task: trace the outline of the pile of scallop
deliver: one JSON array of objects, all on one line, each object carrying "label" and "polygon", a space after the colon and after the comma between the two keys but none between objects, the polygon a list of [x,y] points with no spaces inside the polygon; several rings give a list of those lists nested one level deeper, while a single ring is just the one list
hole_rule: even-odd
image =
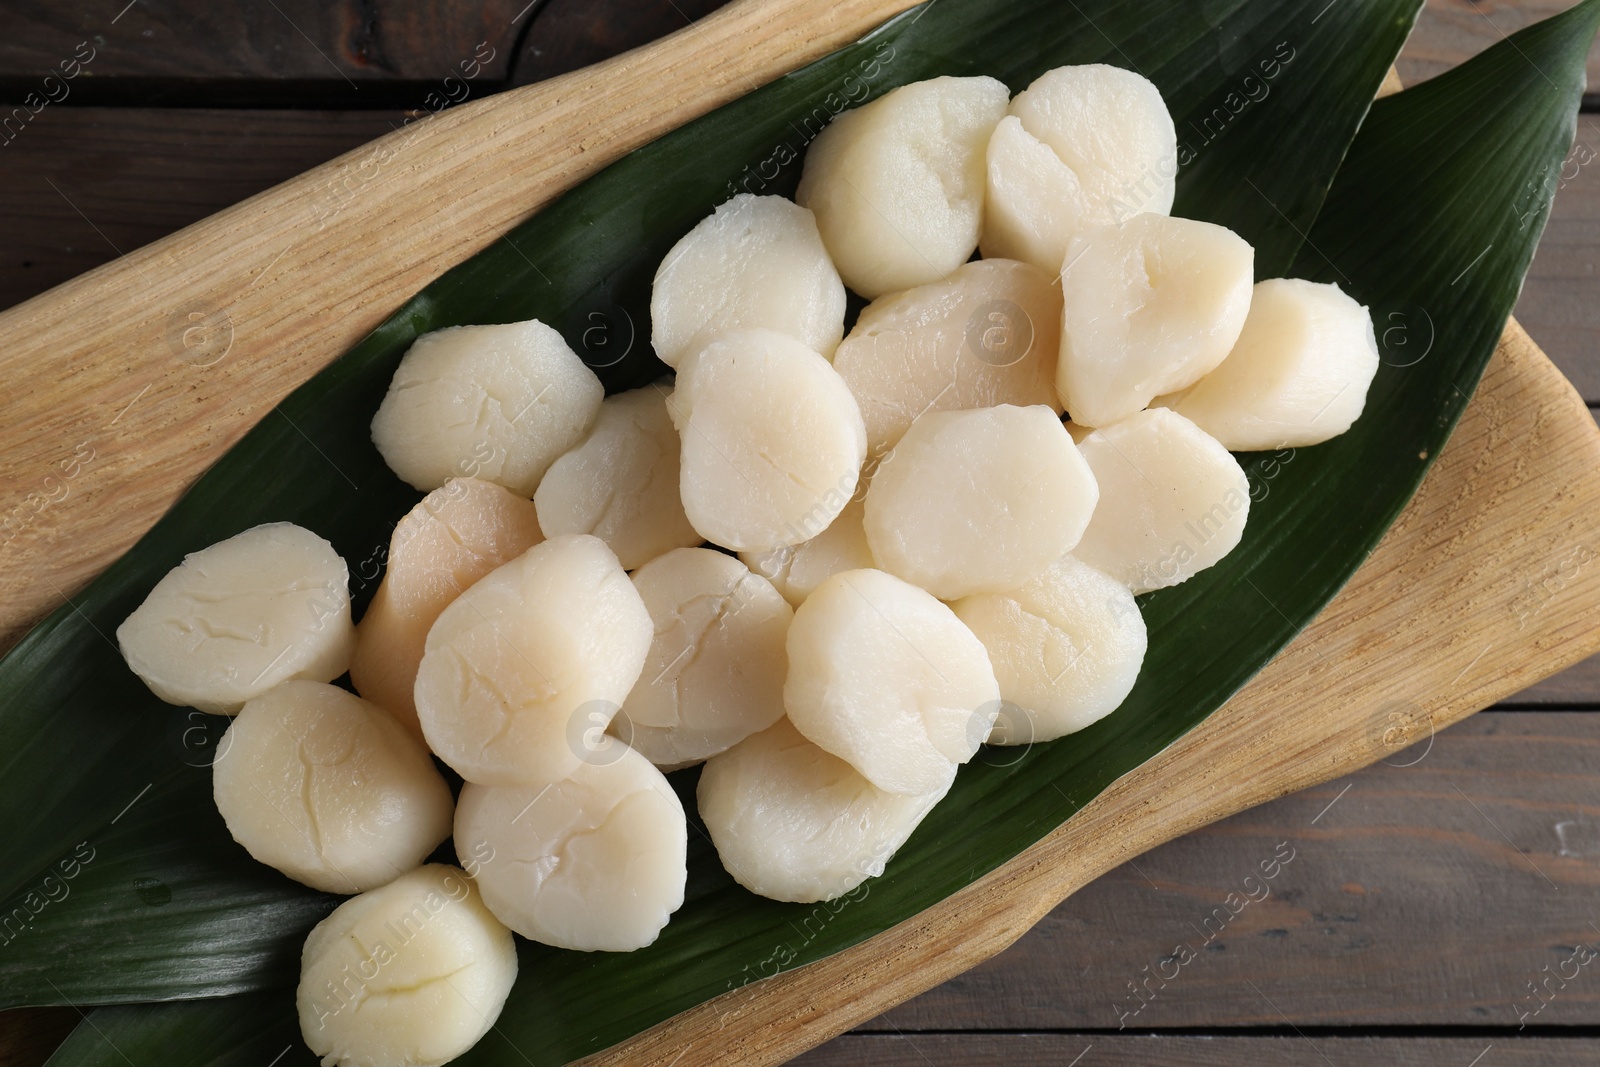
[{"label": "pile of scallop", "polygon": [[[450,328],[420,337],[403,358],[371,431],[392,470],[427,496],[395,526],[384,579],[359,625],[352,625],[346,566],[326,540],[291,523],[262,525],[185,558],[117,631],[128,665],[164,700],[234,717],[214,768],[215,799],[233,837],[257,859],[314,888],[351,895],[306,940],[298,1002],[305,1039],[326,1064],[443,1064],[492,1027],[518,969],[511,933],[570,950],[630,951],[652,943],[684,898],[688,821],[665,772],[701,763],[697,811],[727,871],[752,892],[788,902],[830,901],[879,873],[982,745],[1034,744],[1080,730],[1116,709],[1134,685],[1147,645],[1136,594],[1180,583],[1234,549],[1247,522],[1250,484],[1232,452],[1312,445],[1345,431],[1360,413],[1378,361],[1369,313],[1334,285],[1253,277],[1253,248],[1227,228],[1172,216],[1175,127],[1154,85],[1120,68],[1084,66],[1051,70],[1014,98],[991,77],[941,78],[905,86],[837,118],[810,146],[796,199],[737,194],[680,240],[656,272],[651,305],[653,349],[675,376],[612,397],[556,330],[538,321]],[[451,834],[460,867],[423,863]],[[846,287],[870,301],[846,336]],[[430,755],[465,779],[457,800]]]}]

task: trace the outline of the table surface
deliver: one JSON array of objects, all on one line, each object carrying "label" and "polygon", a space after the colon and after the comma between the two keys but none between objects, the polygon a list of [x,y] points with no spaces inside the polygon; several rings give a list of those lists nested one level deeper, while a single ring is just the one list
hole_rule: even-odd
[{"label": "table surface", "polygon": [[[1385,763],[1228,819],[1144,855],[1077,893],[1003,955],[800,1058],[807,1067],[1028,1063],[1077,1067],[1268,1064],[1490,1067],[1600,1063],[1600,973],[1568,963],[1580,943],[1600,948],[1600,657],[1552,678]],[[710,0],[497,0],[403,5],[396,0],[281,0],[267,5],[214,5],[197,0],[119,0],[67,6],[0,0],[0,309],[11,305],[390,130],[411,112],[540,80],[654,39],[719,6]],[[1600,167],[1586,167],[1564,185],[1515,314],[1597,412],[1600,408],[1600,291]],[[1434,75],[1572,0],[1430,0],[1398,67],[1408,85]],[[79,1017],[67,1010],[0,1016],[0,1067],[36,1065]],[[1292,854],[1264,899],[1231,916],[1222,905],[1260,861]],[[1587,100],[1578,142],[1600,148],[1600,101]],[[76,79],[45,82],[64,60],[88,57]],[[37,113],[12,108],[42,88],[53,101]],[[1600,86],[1600,50],[1591,57],[1590,86]]]}]

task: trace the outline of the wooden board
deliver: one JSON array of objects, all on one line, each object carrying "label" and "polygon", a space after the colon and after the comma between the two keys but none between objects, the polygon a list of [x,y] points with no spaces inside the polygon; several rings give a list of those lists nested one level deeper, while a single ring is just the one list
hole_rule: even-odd
[{"label": "wooden board", "polygon": [[[1382,753],[1424,723],[1432,729],[1587,649],[1580,614],[1596,597],[1593,569],[1582,569],[1555,589],[1507,586],[1506,575],[1559,564],[1574,544],[1574,529],[1600,496],[1589,479],[1597,454],[1594,431],[1577,400],[1530,345],[1513,335],[1429,488],[1333,611],[1208,726],[1122,782],[1055,837],[962,895],[862,948],[701,1009],[602,1059],[770,1062],[962,968],[1006,943],[1071,888],[1160,839]],[[173,297],[172,275],[209,276],[208,268],[227,268],[216,241],[226,233],[250,251],[285,235],[266,209],[282,189],[234,212],[230,227],[203,224],[149,259],[142,253],[22,309],[33,317],[0,316],[36,340],[56,315],[110,310],[106,295]],[[328,224],[344,226],[353,212],[380,226],[398,227],[392,193],[444,196],[423,156],[439,167],[483,167],[493,139],[519,118],[503,110],[494,129],[446,115],[406,142],[398,171],[360,185]],[[318,255],[293,258],[298,277],[258,267],[260,289],[306,306],[381,315],[380,296],[415,288],[361,269],[312,236]],[[221,374],[254,355],[233,385],[285,389],[344,346],[294,332],[258,301],[248,306],[266,321],[241,341],[230,303],[225,308],[233,343]],[[135,367],[202,409],[197,431],[225,439],[255,417],[237,402],[219,404],[214,386],[188,381],[153,360]],[[746,2],[696,29],[696,47],[728,45],[734,19],[751,31],[789,37],[788,50],[817,48],[815,33],[770,11],[767,21],[749,21],[761,5]],[[503,188],[442,221],[485,241],[499,228],[477,228],[478,213],[520,211]],[[138,449],[173,449],[180,464],[189,461],[195,427],[159,422]],[[703,83],[703,72],[684,70],[661,54],[620,60],[624,72]],[[1407,640],[1397,623],[1418,617],[1403,597],[1418,595],[1454,627]],[[552,188],[585,172],[586,159],[536,160],[535,188]],[[1507,613],[1523,624],[1515,641],[1465,660],[1478,635],[1503,632]],[[663,121],[649,100],[622,101],[632,130]],[[272,366],[262,333],[301,342],[290,359]],[[1194,793],[1175,799],[1150,784],[1152,773],[1195,783]],[[1304,721],[1259,723],[1278,699],[1302,712]],[[1414,679],[1394,680],[1383,659],[1428,664]],[[449,232],[438,264],[472,251],[460,233]],[[778,68],[747,62],[737,69],[746,89]],[[1400,701],[1374,722],[1368,705],[1336,703],[1374,697]],[[579,127],[575,116],[559,116],[568,126],[541,132],[565,147]],[[739,46],[773,64],[768,36],[746,37]],[[115,491],[159,495],[125,469]],[[622,141],[610,137],[580,145],[601,160]],[[1479,449],[1458,462],[1463,436],[1476,423]],[[434,138],[463,138],[465,165]],[[1495,618],[1461,616],[1463,604],[1495,607]],[[1543,462],[1536,469],[1515,459],[1519,441]],[[1221,770],[1258,775],[1247,783],[1220,780]],[[1443,671],[1459,658],[1466,668],[1447,680]],[[865,25],[882,16],[851,5]],[[1560,488],[1542,496],[1536,476]],[[87,550],[116,537],[101,530]],[[301,200],[319,186],[300,184]],[[412,261],[397,254],[397,274]]]}]

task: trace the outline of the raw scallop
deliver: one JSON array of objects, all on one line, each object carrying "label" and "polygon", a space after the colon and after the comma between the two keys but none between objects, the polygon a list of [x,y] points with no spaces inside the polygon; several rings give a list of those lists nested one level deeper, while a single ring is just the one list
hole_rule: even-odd
[{"label": "raw scallop", "polygon": [[483,578],[446,608],[429,632],[415,687],[416,707],[424,735],[435,753],[468,781],[506,785],[552,781],[574,772],[590,753],[590,735],[606,728],[639,676],[651,642],[652,627],[648,611],[612,552],[597,538],[584,534],[551,538]]},{"label": "raw scallop", "polygon": [[302,1036],[311,1051],[332,1067],[439,1067],[465,1053],[494,1026],[517,975],[518,964],[513,935],[489,911],[462,870],[444,865],[428,865],[344,902],[314,928],[304,943],[296,1001]]},{"label": "raw scallop", "polygon": [[1233,451],[1254,451],[1315,445],[1345,432],[1360,415],[1379,362],[1374,327],[1368,310],[1331,283],[1321,284],[1295,279],[1270,279],[1256,284],[1244,329],[1226,360],[1189,389],[1163,401]]},{"label": "raw scallop", "polygon": [[1139,74],[1111,66],[1095,64],[1057,68],[1042,75],[1010,103],[1009,114],[998,123],[986,149],[987,183],[982,245],[985,258],[1007,257],[1032,263],[1054,276],[1062,269],[1072,237],[1083,231],[1119,223],[1145,211],[1165,216],[1173,206],[1178,149],[1173,121],[1156,86]]},{"label": "raw scallop", "polygon": [[1072,555],[1138,593],[1178,584],[1220,560],[1238,544],[1246,525],[1250,502],[1249,481],[1237,461],[1223,446],[1178,413],[1157,407],[1090,434],[1078,445],[1101,488],[1101,504]]},{"label": "raw scallop", "polygon": [[583,439],[598,414],[603,395],[603,386],[557,331],[537,320],[509,324],[452,327],[419,336],[404,356],[372,424],[372,439],[393,472],[417,489],[430,492],[457,476],[479,477],[531,498],[548,466]]},{"label": "raw scallop", "polygon": [[271,523],[252,528],[188,556],[157,583],[139,607],[116,629],[117,642],[128,665],[161,700],[214,713],[233,714],[248,700],[289,679],[329,682],[347,670],[354,641],[346,565],[326,540],[292,523]]},{"label": "raw scallop", "polygon": [[947,607],[925,591],[880,570],[858,570],[836,574],[819,586],[796,612],[787,640],[789,668],[784,690],[785,706],[793,725],[811,741],[850,764],[880,790],[924,797],[947,789],[958,764],[969,761],[991,730],[999,705],[999,688],[982,644]]},{"label": "raw scallop", "polygon": [[830,356],[842,336],[846,300],[844,287],[823,243],[812,212],[783,197],[740,194],[720,206],[674,246],[662,262],[654,278],[650,311],[654,351],[669,366],[676,367],[685,357],[702,349],[720,334],[734,329],[767,328],[788,336],[824,356]]},{"label": "raw scallop", "polygon": [[541,528],[549,535],[588,533],[600,537],[614,551],[625,570],[631,570],[672,549],[698,545],[702,540],[685,515],[680,497],[680,443],[667,407],[671,386],[669,381],[607,397],[592,430],[582,444],[554,462],[534,496]]},{"label": "raw scallop", "polygon": [[764,329],[729,333],[680,364],[676,390],[668,405],[682,442],[681,495],[690,523],[709,542],[738,551],[765,551],[811,539],[832,523],[854,493],[867,446],[858,407],[847,386],[826,359],[788,338]]},{"label": "raw scallop", "polygon": [[474,865],[474,877],[490,910],[517,933],[545,944],[582,951],[630,951],[651,944],[682,902],[686,880],[687,824],[682,805],[662,774],[641,755],[608,737],[574,774],[556,781],[518,786],[464,785],[457,810],[455,838],[459,851],[482,859]]},{"label": "raw scallop", "polygon": [[1115,710],[1133,689],[1147,646],[1146,627],[1130,589],[1072,557],[1066,555],[1024,586],[1003,594],[984,594],[958,600],[951,608],[987,648],[1004,701],[989,743],[1021,745],[1050,740],[1082,729]]},{"label": "raw scallop", "polygon": [[944,280],[878,299],[868,306],[835,354],[833,363],[857,400],[867,432],[869,455],[880,459],[900,439],[913,421],[927,412],[987,407],[1000,404],[1047,405],[1060,411],[1055,388],[1055,363],[1058,356],[1062,298],[1054,277],[1024,263],[995,259],[966,263]]},{"label": "raw scallop", "polygon": [[362,696],[387,709],[421,740],[413,691],[428,632],[440,613],[464,590],[497,567],[512,560],[543,539],[532,503],[495,484],[472,478],[453,479],[428,495],[396,525],[390,544],[384,578],[356,630],[357,640],[350,666],[351,681]]},{"label": "raw scallop", "polygon": [[823,239],[847,287],[868,299],[941,279],[968,260],[978,243],[985,186],[984,157],[989,137],[1008,106],[1009,92],[1001,82],[989,77],[941,77],[902,86],[869,103],[836,116],[809,147],[796,200],[813,211]]},{"label": "raw scallop", "polygon": [[1089,523],[1101,493],[1088,466],[1055,413],[1048,407],[1003,406],[965,411],[932,412],[917,419],[874,476],[865,498],[865,530],[872,554],[881,568],[947,601],[982,592],[1001,592],[1024,584],[1073,548]]},{"label": "raw scallop", "polygon": [[230,833],[254,858],[313,888],[346,895],[375,888],[416,867],[450,834],[453,810],[452,794],[422,744],[379,707],[329,684],[299,680],[286,682],[247,702],[224,734],[213,769],[213,795]]},{"label": "raw scallop", "polygon": [[635,573],[632,579],[653,620],[654,636],[643,671],[624,704],[625,722],[617,721],[613,731],[658,766],[680,767],[724,750],[781,718],[786,661],[785,640],[794,611],[772,584],[732,557],[709,549],[683,547],[651,561]]},{"label": "raw scallop", "polygon": [[1076,423],[1101,428],[1145,408],[1155,397],[1187,388],[1222,362],[1240,335],[1250,305],[1253,276],[1253,249],[1241,238],[1223,226],[1145,213],[1115,228],[1092,231],[1074,239],[1063,276],[1064,310],[1057,384],[1062,402]]},{"label": "raw scallop", "polygon": [[876,568],[863,526],[864,498],[856,495],[822,532],[808,541],[762,553],[741,553],[740,558],[755,573],[769,580],[790,603],[797,607],[826,579],[841,571]]},{"label": "raw scallop", "polygon": [[836,899],[883,872],[884,866],[945,792],[945,788],[926,795],[903,795],[881,791],[843,760],[817,747],[785,719],[707,761],[698,784],[698,809],[725,868],[748,890],[775,900],[806,903]]}]

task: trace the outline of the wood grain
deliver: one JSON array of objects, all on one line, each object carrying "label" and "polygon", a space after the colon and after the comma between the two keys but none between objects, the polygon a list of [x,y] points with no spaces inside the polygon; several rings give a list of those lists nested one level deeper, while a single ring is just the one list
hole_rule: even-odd
[{"label": "wood grain", "polygon": [[[193,0],[135,4],[119,16],[122,4],[65,6],[6,1],[0,4],[0,19],[9,31],[0,43],[0,84],[17,87],[57,71],[59,62],[87,40],[96,50],[94,84],[77,87],[105,103],[121,92],[123,103],[147,102],[133,79],[153,79],[168,87],[230,81],[309,82],[323,85],[324,103],[393,81],[443,79],[482,41],[496,49],[497,58],[486,65],[484,77],[497,81],[514,68],[518,84],[526,84],[600,60],[673,31],[721,6],[725,0],[551,0],[530,10],[527,0],[397,2],[393,0],[277,1],[275,5],[219,5]],[[1407,84],[1424,80],[1456,65],[1519,28],[1570,7],[1575,0],[1429,0],[1397,66]],[[531,21],[536,28],[512,64],[517,31]],[[1599,47],[1590,67],[1590,84],[1600,84]]]},{"label": "wood grain", "polygon": [[[527,84],[595,62],[673,31],[721,6],[725,0],[550,0],[531,9],[527,0],[397,2],[393,0],[343,0],[320,4],[304,0],[277,0],[276,4],[221,5],[189,0],[134,4],[118,17],[123,5],[45,5],[8,0],[0,4],[0,21],[8,28],[0,50],[0,98],[17,103],[17,91],[59,70],[57,65],[84,41],[96,49],[93,81],[74,87],[77,101],[157,104],[190,99],[186,85],[214,94],[233,82],[257,82],[256,98],[268,103],[273,82],[282,94],[303,92],[294,81],[319,87],[324,105],[369,106],[358,98],[362,89],[381,93],[386,83],[442,80],[483,41],[497,51],[482,75],[493,82],[514,72],[516,84]],[[1428,0],[1398,65],[1408,84],[1439,74],[1526,25],[1570,7],[1574,0]],[[1600,52],[1597,48],[1590,71],[1590,84],[1600,84]],[[513,58],[519,29],[533,25],[519,55]]]},{"label": "wood grain", "polygon": [[514,84],[529,84],[575,70],[645,44],[680,29],[724,6],[729,0],[632,0],[597,3],[593,0],[549,0],[540,9],[535,25],[514,65]]},{"label": "wood grain", "polygon": [[[1513,321],[1461,422],[1416,498],[1351,582],[1305,632],[1223,708],[1159,756],[1125,776],[1056,831],[1003,867],[886,933],[828,959],[724,995],[584,1062],[593,1065],[670,1061],[677,1055],[699,1062],[777,1063],[956,975],[1007,947],[1067,896],[1126,860],[1206,823],[1373,763],[1600,648],[1600,631],[1591,625],[1600,591],[1600,559],[1573,568],[1562,564],[1600,538],[1600,432],[1577,394]],[[1558,568],[1560,583],[1543,581]]]},{"label": "wood grain", "polygon": [[1600,1061],[1600,1039],[1555,1037],[1509,1040],[1502,1038],[1356,1037],[1303,1036],[1292,1034],[1281,1036],[1218,1036],[1005,1034],[872,1036],[851,1035],[794,1061],[796,1067],[843,1067],[867,1063],[877,1067],[928,1067],[932,1064],[1026,1064],[1032,1067],[1331,1067],[1536,1067],[1578,1067]]},{"label": "wood grain", "polygon": [[0,22],[7,30],[0,42],[0,80],[9,102],[21,102],[15,90],[61,74],[60,63],[87,44],[86,77],[73,79],[61,101],[107,98],[110,80],[125,81],[122,91],[138,102],[140,90],[182,83],[197,85],[247,81],[303,81],[325,85],[327,94],[346,98],[345,106],[362,106],[360,91],[390,82],[435,81],[462,73],[459,63],[477,54],[494,56],[480,61],[479,76],[494,82],[506,78],[520,28],[530,16],[528,0],[488,0],[472,4],[439,0],[421,3],[392,0],[280,0],[259,4],[220,4],[191,0],[165,3],[43,4],[9,0],[0,4]]},{"label": "wood grain", "polygon": [[[0,467],[0,648],[67,597],[133,543],[200,473],[287,393],[369,332],[400,302],[571,185],[621,154],[793,68],[840,46],[909,4],[904,0],[851,0],[833,5],[826,21],[772,0],[741,0],[659,44],[559,78],[435,114],[0,314],[0,374],[8,383],[3,417],[9,439]],[[63,500],[46,482],[82,443],[97,457],[74,478]]]},{"label": "wood grain", "polygon": [[74,107],[46,109],[20,138],[0,149],[5,165],[0,171],[0,306],[5,308],[117,258],[119,251],[139,248],[395,129],[406,117],[399,111],[224,110]]},{"label": "wood grain", "polygon": [[[1524,27],[1574,6],[1577,0],[1427,0],[1413,33],[1397,64],[1400,77],[1408,86],[1440,74]],[[1590,54],[1588,73],[1589,92],[1593,93],[1600,85],[1600,43]]]},{"label": "wood grain", "polygon": [[[1600,962],[1567,966],[1568,981],[1555,980],[1540,1000],[1526,988],[1568,958],[1577,944],[1600,947],[1594,899],[1600,861],[1600,715],[1487,711],[1360,771],[1244,812],[1159,847],[1077,891],[1003,954],[861,1026],[871,1032],[1246,1029],[1283,1027],[1473,1026],[1515,1032],[1527,1011],[1529,1027],[1600,1025]],[[1261,866],[1281,851],[1292,858],[1263,880]],[[1226,904],[1232,892],[1259,897],[1233,911]]]},{"label": "wood grain", "polygon": [[1522,708],[1561,707],[1580,707],[1589,710],[1600,710],[1600,657],[1592,657],[1537,683],[1503,701],[1501,705]]},{"label": "wood grain", "polygon": [[75,1008],[19,1008],[0,1013],[0,1067],[40,1067],[83,1017]]},{"label": "wood grain", "polygon": [[1517,309],[1519,321],[1538,324],[1536,336],[1542,347],[1590,404],[1600,404],[1600,302],[1595,299],[1600,263],[1600,114],[1579,115],[1577,143],[1556,195],[1555,206],[1528,275]]}]

